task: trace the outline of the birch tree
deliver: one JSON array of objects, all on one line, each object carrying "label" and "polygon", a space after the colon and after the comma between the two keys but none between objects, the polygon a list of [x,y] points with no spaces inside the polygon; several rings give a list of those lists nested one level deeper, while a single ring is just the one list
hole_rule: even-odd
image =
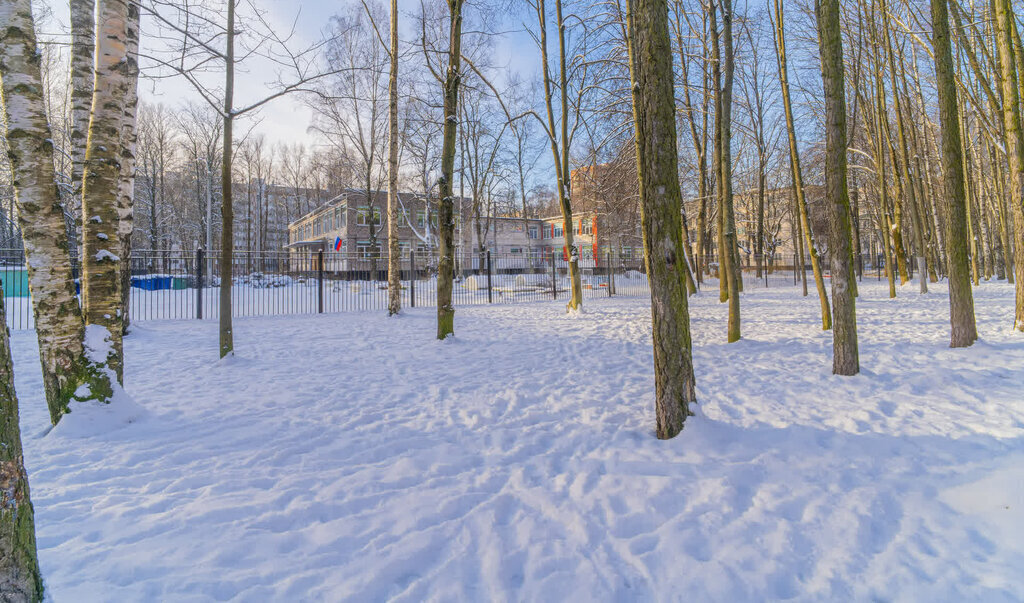
[{"label": "birch tree", "polygon": [[400,217],[398,197],[399,157],[399,131],[398,108],[399,101],[398,78],[398,15],[397,0],[391,0],[390,13],[390,33],[389,56],[390,61],[388,122],[389,128],[388,155],[388,197],[387,204],[388,226],[388,246],[389,250],[388,263],[388,313],[393,316],[401,310],[401,290],[399,234]]},{"label": "birch tree", "polygon": [[81,193],[88,129],[93,97],[95,50],[95,0],[69,0],[71,33],[72,35],[70,60],[71,112],[70,152],[72,161],[71,186],[71,195],[77,211],[75,232],[81,228]]},{"label": "birch tree", "polygon": [[[290,42],[292,32],[282,32],[267,20],[265,14],[248,5],[253,10],[249,20],[235,19],[240,0],[228,0],[224,11],[204,10],[202,6],[182,4],[169,0],[149,0],[145,7],[160,34],[171,41],[166,48],[147,57],[163,75],[183,78],[208,106],[218,114],[222,123],[221,166],[221,232],[219,304],[219,356],[223,357],[234,352],[232,312],[234,225],[232,170],[234,146],[234,126],[236,121],[255,112],[274,100],[298,92],[313,92],[313,83],[335,71],[318,68],[317,60],[320,49],[328,42],[324,40],[296,51]],[[268,58],[281,68],[273,81],[268,82],[266,96],[239,105],[234,98],[236,68],[252,57]],[[200,77],[212,65],[222,67],[222,86],[211,85]]]},{"label": "birch tree", "polygon": [[7,125],[7,140],[18,207],[18,213],[25,249],[46,399],[52,424],[56,424],[65,412],[77,389],[86,379],[88,369],[84,357],[84,324],[81,309],[76,297],[63,213],[53,173],[53,139],[44,110],[42,78],[30,2],[26,0],[1,0],[0,5],[0,20],[7,25],[0,30],[0,77],[2,81],[4,113]]},{"label": "birch tree", "polygon": [[[123,320],[121,271],[127,260],[123,257],[120,201],[125,119],[125,100],[136,93],[133,89],[138,80],[132,76],[132,37],[137,40],[138,14],[126,0],[102,0],[99,7],[96,53],[96,75],[83,178],[82,201],[83,218],[82,302],[87,334],[95,328],[106,330],[104,336],[89,334],[85,344],[91,360],[101,366],[120,383],[123,378]],[[129,127],[134,128],[134,112]]]},{"label": "birch tree", "polygon": [[646,267],[650,285],[652,304],[652,325],[655,383],[656,432],[659,439],[670,439],[680,432],[690,411],[688,405],[696,400],[695,381],[692,364],[687,293],[685,282],[685,259],[681,225],[682,194],[679,186],[671,41],[669,37],[667,5],[664,0],[627,0],[628,44],[633,100],[638,177],[640,182],[641,218]]}]

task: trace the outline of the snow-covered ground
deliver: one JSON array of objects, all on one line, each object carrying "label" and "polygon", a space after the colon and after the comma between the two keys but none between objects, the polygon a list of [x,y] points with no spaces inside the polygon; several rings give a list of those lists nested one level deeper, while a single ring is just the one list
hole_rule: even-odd
[{"label": "snow-covered ground", "polygon": [[758,289],[743,296],[743,341],[725,344],[725,311],[713,289],[691,301],[699,405],[680,437],[665,443],[654,438],[649,302],[641,298],[592,300],[582,315],[567,316],[562,301],[458,308],[454,341],[435,342],[433,308],[414,309],[393,320],[376,313],[238,319],[235,334],[238,356],[216,362],[216,323],[199,321],[141,323],[126,341],[126,387],[145,411],[109,415],[112,422],[134,415],[137,421],[104,428],[72,415],[49,434],[33,332],[14,332],[17,379],[42,568],[54,601],[243,600],[247,601],[428,600],[853,600],[1024,600],[1024,338],[1010,331],[1014,291],[1006,284],[987,284],[975,291],[982,342],[967,350],[948,349],[947,297],[943,285],[921,298],[909,284],[890,302],[882,285],[865,282],[858,306],[862,375],[850,379],[830,376],[830,335],[819,330],[815,297],[800,298],[796,288]]}]

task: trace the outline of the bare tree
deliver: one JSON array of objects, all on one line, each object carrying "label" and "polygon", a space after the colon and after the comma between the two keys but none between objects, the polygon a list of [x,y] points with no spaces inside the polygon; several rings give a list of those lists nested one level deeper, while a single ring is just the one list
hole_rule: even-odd
[{"label": "bare tree", "polygon": [[362,200],[358,213],[365,214],[373,267],[371,272],[376,279],[376,260],[379,256],[379,237],[386,225],[381,216],[377,192],[384,188],[388,178],[388,155],[390,147],[387,141],[389,129],[388,76],[389,52],[378,37],[374,23],[384,20],[383,7],[377,3],[369,3],[364,6],[352,5],[347,15],[334,17],[332,21],[333,38],[326,48],[326,60],[333,75],[318,82],[315,95],[309,96],[308,102],[315,113],[311,130],[319,134],[352,161],[351,169],[357,174]]},{"label": "bare tree", "polygon": [[388,124],[389,139],[388,144],[388,197],[387,204],[388,226],[388,288],[389,296],[388,309],[389,315],[395,315],[400,311],[401,301],[400,251],[398,237],[399,222],[400,218],[398,197],[399,175],[399,134],[398,43],[398,11],[397,0],[391,0],[390,11],[390,34],[388,50],[390,65],[389,73]]},{"label": "bare tree", "polygon": [[842,37],[840,30],[840,11],[839,0],[816,0],[815,9],[817,19],[826,117],[825,193],[828,204],[831,229],[830,245],[833,313],[833,374],[854,375],[859,372],[859,364],[856,317],[855,293],[850,284],[852,277],[850,211],[847,184],[847,167],[846,118]]},{"label": "bare tree", "polygon": [[659,439],[669,439],[679,434],[689,413],[689,403],[696,400],[692,359],[681,222],[682,195],[679,183],[676,150],[676,130],[671,48],[668,30],[668,16],[665,2],[657,0],[626,0],[635,125],[637,168],[639,176],[644,250],[651,289],[657,430]]},{"label": "bare tree", "polygon": [[437,338],[443,340],[454,334],[454,306],[452,300],[455,263],[453,183],[459,120],[459,95],[462,78],[462,37],[464,0],[447,0],[448,15],[447,50],[443,51],[431,47],[427,34],[428,18],[425,7],[421,16],[421,45],[426,65],[437,81],[441,83],[443,94],[443,118],[442,141],[440,157],[441,171],[438,182],[439,196],[438,228],[439,250],[437,288]]},{"label": "bare tree", "polygon": [[[719,205],[720,259],[723,269],[729,308],[727,340],[733,342],[740,339],[740,313],[739,294],[741,283],[733,203],[731,142],[732,136],[732,95],[734,76],[734,54],[732,30],[733,14],[731,6],[732,0],[712,0],[709,4],[709,15],[716,75],[712,78],[716,81],[716,162],[719,186]],[[720,10],[723,21],[722,32],[718,33],[717,14]]]},{"label": "bare tree", "polygon": [[939,98],[945,192],[947,203],[947,252],[948,256],[951,334],[951,347],[967,347],[973,344],[977,337],[966,242],[966,201],[962,160],[963,148],[960,133],[959,108],[956,93],[946,0],[931,0],[931,13],[935,54],[935,67]]},{"label": "bare tree", "polygon": [[[262,13],[250,4],[251,18],[247,20],[235,19],[239,0],[229,0],[223,12],[194,5],[184,5],[168,0],[150,0],[147,7],[160,35],[168,41],[167,51],[147,57],[161,69],[164,76],[181,77],[187,81],[208,106],[219,114],[223,125],[221,173],[221,235],[219,316],[220,322],[219,355],[223,357],[234,352],[232,320],[232,279],[234,235],[232,168],[234,146],[233,129],[235,120],[255,112],[271,101],[296,92],[310,91],[317,80],[334,72],[317,67],[317,54],[326,41],[319,42],[296,51],[290,41],[291,31],[281,35]],[[239,106],[234,99],[235,73],[237,67],[251,57],[265,57],[280,67],[274,81],[268,83],[267,95]],[[212,65],[223,69],[223,86],[209,85],[201,76]]]},{"label": "bare tree", "polygon": [[[537,15],[537,30],[531,33],[539,46],[541,55],[544,98],[547,121],[544,128],[550,144],[556,177],[556,185],[563,222],[563,230],[569,262],[569,274],[571,290],[568,308],[571,312],[582,307],[582,282],[579,267],[579,251],[574,243],[573,212],[571,201],[570,155],[573,138],[581,122],[581,112],[577,110],[571,117],[572,110],[569,100],[571,79],[568,52],[568,24],[564,14],[562,0],[555,0],[556,25],[558,33],[558,59],[557,84],[551,74],[547,37],[547,10],[545,0],[529,0]],[[571,70],[580,74],[576,86],[576,108],[586,87],[583,82],[586,72],[585,67],[573,64]],[[554,105],[554,86],[558,89],[559,99],[558,126]],[[574,60],[579,60],[586,56],[585,52],[575,55]]]}]

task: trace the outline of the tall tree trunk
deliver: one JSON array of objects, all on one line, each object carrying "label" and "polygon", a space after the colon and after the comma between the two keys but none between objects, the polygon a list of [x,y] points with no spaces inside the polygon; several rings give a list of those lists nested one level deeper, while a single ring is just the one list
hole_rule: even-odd
[{"label": "tall tree trunk", "polygon": [[724,247],[722,262],[727,285],[729,308],[727,335],[728,342],[734,342],[740,339],[739,271],[735,219],[733,208],[731,143],[731,112],[734,69],[734,55],[732,39],[732,12],[730,4],[731,0],[715,0],[711,5],[711,22],[713,45],[718,46],[716,10],[721,9],[723,25],[721,39],[722,74],[723,78],[721,86],[716,92],[718,96],[717,112],[720,116],[717,143],[721,208],[720,222]]},{"label": "tall tree trunk", "polygon": [[71,234],[71,241],[75,246],[79,243],[77,238],[81,228],[81,199],[85,156],[94,85],[95,36],[95,0],[69,0],[71,35],[70,76],[71,92],[70,154],[72,162],[71,189],[74,207],[70,208],[75,218]]},{"label": "tall tree trunk", "polygon": [[439,185],[439,251],[437,297],[437,338],[442,340],[454,334],[454,308],[452,299],[454,270],[454,239],[453,190],[454,166],[458,128],[458,100],[461,81],[461,41],[463,0],[447,0],[449,11],[449,42],[448,63],[443,86],[444,97],[443,106],[444,121],[441,160],[441,175]]},{"label": "tall tree trunk", "polygon": [[[118,199],[118,224],[121,249],[119,254],[122,259],[121,297],[122,332],[126,334],[129,328],[129,317],[132,267],[131,260],[131,239],[134,227],[134,191],[136,164],[136,116],[138,100],[138,79],[139,71],[138,60],[140,13],[138,5],[133,2],[129,4],[129,17],[126,42],[128,47],[127,58],[125,65],[126,75],[129,79],[128,92],[124,98],[123,117],[120,150],[120,169]],[[118,380],[123,383],[123,374],[119,373]]]},{"label": "tall tree trunk", "polygon": [[886,274],[889,286],[889,298],[896,298],[896,289],[895,282],[898,260],[896,259],[898,254],[895,242],[895,232],[899,229],[891,223],[890,216],[886,175],[884,108],[882,97],[881,78],[876,73],[875,108],[874,114],[875,120],[874,154],[876,166],[881,236],[881,243],[884,251]]},{"label": "tall tree trunk", "polygon": [[235,61],[234,57],[235,15],[235,0],[228,0],[227,7],[225,66],[225,80],[223,114],[223,132],[221,176],[222,208],[222,222],[220,268],[219,331],[219,354],[221,358],[233,353],[232,290],[233,282],[233,201],[232,178],[233,129],[234,111],[233,102]]},{"label": "tall tree trunk", "polygon": [[[568,104],[566,46],[566,28],[562,13],[562,0],[555,0],[559,44],[560,86],[560,127],[556,127],[547,48],[546,8],[544,0],[537,0],[536,6],[539,24],[539,38],[542,56],[542,69],[545,101],[548,120],[548,133],[556,172],[558,200],[563,220],[563,233],[568,261],[568,266],[571,290],[567,308],[571,311],[580,309],[582,305],[582,283],[579,268],[579,252],[574,242],[573,215],[571,204],[571,177],[569,165],[570,152],[568,134]],[[560,140],[555,134],[561,132]]]},{"label": "tall tree trunk", "polygon": [[[804,235],[804,240],[811,263],[820,303],[823,330],[831,330],[832,323],[830,307],[819,259],[810,222],[802,177],[802,172],[789,87],[784,23],[783,0],[774,0],[776,22],[775,27],[779,74],[786,122],[790,154],[790,162],[793,191],[799,216],[800,228]],[[801,250],[800,257],[802,270],[803,254]],[[806,283],[803,291],[806,296]]]},{"label": "tall tree trunk", "polygon": [[[793,214],[791,230],[796,244],[795,270],[799,265],[799,274],[802,287],[802,297],[808,297],[808,291],[805,267],[805,261],[802,228],[797,207],[797,200],[794,193],[792,212]],[[830,310],[826,296],[825,306],[822,308],[823,314],[827,311],[830,318]]]},{"label": "tall tree trunk", "polygon": [[44,111],[43,88],[31,9],[30,0],[0,0],[0,21],[6,24],[0,31],[0,67],[10,160],[12,166],[20,226],[25,249],[35,326],[39,345],[45,395],[52,424],[58,422],[84,377],[85,365],[83,349],[84,323],[76,296],[63,213],[54,179],[52,134]]},{"label": "tall tree trunk", "polygon": [[[29,485],[24,463],[19,421],[19,409],[14,384],[13,368],[2,286],[0,286],[0,601],[42,601],[43,585],[39,569],[35,536],[34,511],[30,498]],[[4,3],[0,1],[0,17],[4,16]]]},{"label": "tall tree trunk", "polygon": [[960,122],[955,75],[953,65],[946,0],[931,0],[931,11],[941,134],[944,191],[947,202],[947,227],[946,240],[949,281],[951,335],[951,347],[966,347],[971,345],[977,338],[967,245],[967,209],[962,159],[963,155],[963,146],[960,134]]},{"label": "tall tree trunk", "polygon": [[898,78],[895,55],[893,48],[889,13],[884,0],[880,0],[883,18],[883,28],[885,52],[889,68],[897,130],[898,144],[901,154],[898,158],[895,154],[896,150],[892,146],[894,168],[898,165],[901,174],[895,180],[903,185],[904,197],[911,209],[912,230],[916,251],[916,260],[921,294],[927,293],[927,263],[922,221],[919,209],[915,185],[911,175],[910,154],[905,125],[909,120],[909,115],[905,112],[898,83]]},{"label": "tall tree trunk", "polygon": [[632,84],[638,170],[642,211],[641,216],[646,266],[651,292],[656,403],[657,435],[660,439],[672,438],[682,430],[685,419],[690,414],[689,403],[696,400],[695,381],[692,364],[688,306],[685,284],[685,259],[680,220],[682,199],[678,178],[672,56],[669,37],[667,7],[664,0],[628,0],[629,55]]},{"label": "tall tree trunk", "polygon": [[859,371],[859,361],[856,325],[856,303],[854,291],[850,284],[852,278],[850,256],[851,236],[849,200],[847,186],[847,153],[844,72],[839,0],[816,0],[815,7],[818,25],[819,47],[825,106],[826,145],[825,156],[825,193],[830,214],[830,236],[833,315],[833,373],[839,375],[856,375]]},{"label": "tall tree trunk", "polygon": [[[96,79],[86,156],[83,191],[83,221],[82,296],[86,330],[101,329],[96,336],[87,336],[86,345],[91,361],[102,366],[119,382],[122,378],[123,356],[123,323],[121,287],[121,275],[125,262],[122,252],[119,200],[121,188],[121,148],[125,100],[133,93],[131,89],[136,80],[128,74],[130,14],[129,2],[125,0],[105,0],[100,3],[98,17]],[[102,392],[93,392],[108,399],[107,384],[101,383]],[[98,338],[103,330],[103,340]]]},{"label": "tall tree trunk", "polygon": [[[389,109],[388,188],[387,212],[388,216],[388,312],[389,316],[399,313],[401,306],[401,280],[400,276],[401,264],[399,237],[400,216],[398,198],[398,140],[399,136],[398,121],[398,23],[397,0],[391,0],[390,37]],[[410,253],[412,248],[410,242]]]},{"label": "tall tree trunk", "polygon": [[1016,298],[1014,324],[1015,330],[1024,331],[1024,134],[1021,129],[1020,96],[1015,58],[1012,29],[1017,27],[1010,0],[995,0],[996,12],[997,46],[999,59],[1000,77],[1003,96],[1003,115],[1007,152],[1010,168],[1009,200],[1011,205],[1014,221],[1014,240],[1015,254],[1014,269]]}]

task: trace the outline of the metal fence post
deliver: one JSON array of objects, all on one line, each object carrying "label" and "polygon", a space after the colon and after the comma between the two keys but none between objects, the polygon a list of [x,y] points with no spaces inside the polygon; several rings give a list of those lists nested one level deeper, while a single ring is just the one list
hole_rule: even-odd
[{"label": "metal fence post", "polygon": [[410,270],[410,307],[414,308],[416,303],[415,296],[415,284],[417,276],[416,274],[415,253],[410,247],[410,256],[409,260]]},{"label": "metal fence post", "polygon": [[612,298],[613,292],[613,270],[611,261],[612,257],[610,250],[607,254],[606,268],[608,279],[607,285],[608,289],[608,296]]},{"label": "metal fence post", "polygon": [[204,270],[205,254],[203,249],[199,248],[196,253],[196,312],[196,319],[203,319],[203,274]]},{"label": "metal fence post", "polygon": [[487,284],[488,304],[493,303],[492,296],[492,274],[491,251],[487,249],[486,256]]},{"label": "metal fence post", "polygon": [[554,252],[553,250],[550,257],[551,261],[552,289],[553,299],[557,299],[557,286],[556,281],[557,277],[556,273],[555,258]]},{"label": "metal fence post", "polygon": [[324,273],[324,252],[321,248],[318,252],[317,281],[318,303],[318,313],[324,313],[324,289],[323,285]]}]

